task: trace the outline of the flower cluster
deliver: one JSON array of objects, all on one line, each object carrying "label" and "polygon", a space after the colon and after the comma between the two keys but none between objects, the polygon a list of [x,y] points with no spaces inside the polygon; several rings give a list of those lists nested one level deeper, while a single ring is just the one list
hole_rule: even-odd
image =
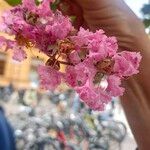
[{"label": "flower cluster", "polygon": [[[80,97],[88,106],[94,110],[103,110],[106,104],[111,101],[111,97],[122,96],[125,89],[121,86],[121,81],[126,78],[133,75],[138,73],[139,64],[141,60],[141,54],[134,52],[123,51],[117,53],[118,47],[117,41],[115,37],[110,37],[106,36],[103,30],[97,30],[96,32],[92,32],[81,27],[79,31],[75,30],[70,21],[69,17],[63,16],[61,12],[57,10],[53,12],[50,8],[50,3],[52,3],[52,0],[44,0],[38,5],[35,4],[34,0],[23,0],[22,5],[15,7],[6,13],[2,16],[3,22],[1,25],[1,30],[9,34],[10,35],[14,35],[14,40],[5,39],[4,37],[0,37],[0,47],[5,46],[6,50],[10,49],[14,52],[13,58],[16,60],[21,61],[27,57],[25,50],[34,47],[38,48],[40,52],[45,53],[49,58],[44,66],[39,66],[38,70],[41,81],[41,87],[45,89],[54,89],[63,81],[76,90]],[[66,65],[65,73],[60,71],[60,64]]]},{"label": "flower cluster", "polygon": [[[20,61],[26,58],[25,48],[29,48],[36,47],[41,51],[47,55],[49,56],[53,55],[53,51],[51,47],[58,40],[64,39],[69,33],[72,29],[72,26],[69,18],[62,15],[60,11],[53,12],[50,8],[50,4],[52,0],[43,0],[42,3],[37,6],[35,3],[35,0],[23,0],[21,5],[18,6],[4,13],[2,17],[3,23],[1,23],[0,27],[0,31],[2,31],[9,34],[10,35],[14,35],[15,37],[13,41],[7,40],[10,42],[14,44],[8,45],[7,45],[7,49],[12,49],[14,54],[13,58]],[[0,39],[0,43],[5,43],[6,45],[8,41],[2,37]],[[17,52],[19,48],[21,52],[17,53]]]}]

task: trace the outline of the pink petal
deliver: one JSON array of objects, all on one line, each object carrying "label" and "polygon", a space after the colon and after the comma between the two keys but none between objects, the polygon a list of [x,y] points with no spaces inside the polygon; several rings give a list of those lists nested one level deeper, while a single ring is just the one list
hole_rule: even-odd
[{"label": "pink petal", "polygon": [[13,57],[11,57],[15,60],[20,62],[27,58],[27,54],[26,53],[22,48],[23,47],[14,47],[13,50]]},{"label": "pink petal", "polygon": [[38,69],[38,71],[40,79],[40,83],[41,87],[47,90],[54,90],[61,82],[61,77],[62,77],[61,73],[49,66],[39,66]]},{"label": "pink petal", "polygon": [[107,92],[111,94],[110,95],[115,97],[120,96],[122,96],[125,90],[123,87],[120,87],[121,83],[121,78],[117,76],[113,75],[109,76],[108,76],[107,82],[108,80],[108,86],[106,90],[109,91]]}]

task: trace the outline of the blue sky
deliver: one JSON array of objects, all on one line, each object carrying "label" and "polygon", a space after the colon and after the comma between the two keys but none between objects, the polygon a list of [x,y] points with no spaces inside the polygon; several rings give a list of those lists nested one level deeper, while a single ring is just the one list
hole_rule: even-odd
[{"label": "blue sky", "polygon": [[140,9],[142,8],[143,4],[149,3],[147,2],[150,0],[125,0],[126,2],[135,13],[140,17],[141,17]]}]

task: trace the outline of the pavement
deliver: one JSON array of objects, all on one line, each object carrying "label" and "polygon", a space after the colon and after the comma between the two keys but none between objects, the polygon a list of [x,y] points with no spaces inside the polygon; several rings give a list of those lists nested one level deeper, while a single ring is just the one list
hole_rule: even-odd
[{"label": "pavement", "polygon": [[[127,128],[127,135],[125,139],[120,146],[121,147],[117,149],[112,147],[111,146],[110,150],[135,150],[137,146],[131,131],[126,118],[123,110],[119,102],[120,101],[115,102],[117,103],[115,109],[114,114],[114,118],[115,120],[123,122],[125,124]],[[9,110],[8,112],[12,115],[16,113],[18,109],[18,105],[15,105],[15,102],[11,103],[13,102],[11,102],[6,104],[3,106],[7,109],[5,110]]]},{"label": "pavement", "polygon": [[126,125],[127,131],[127,135],[124,141],[122,142],[120,150],[135,150],[137,147],[137,145],[132,133],[127,120],[124,112],[119,100],[116,102],[119,103],[115,106],[117,106],[115,110],[115,114],[114,116],[115,120],[121,121],[122,122]]}]

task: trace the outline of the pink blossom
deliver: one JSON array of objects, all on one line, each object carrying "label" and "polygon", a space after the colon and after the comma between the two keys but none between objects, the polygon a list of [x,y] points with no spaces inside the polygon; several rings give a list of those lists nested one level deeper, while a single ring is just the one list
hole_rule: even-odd
[{"label": "pink blossom", "polygon": [[4,37],[0,36],[0,48],[3,48],[1,47],[6,46],[6,41]]},{"label": "pink blossom", "polygon": [[16,45],[15,41],[10,40],[5,38],[1,36],[0,37],[0,47],[3,48],[3,46],[5,51],[10,50],[14,53],[13,54],[12,58],[15,60],[20,62],[21,61],[27,58],[27,54],[26,53],[23,49],[23,47],[18,47],[20,46]]},{"label": "pink blossom", "polygon": [[77,51],[73,51],[69,56],[70,62],[73,64],[77,64],[81,62],[81,60]]},{"label": "pink blossom", "polygon": [[77,64],[74,68],[73,66],[68,66],[66,70],[65,79],[65,80],[69,85],[73,87],[80,86],[84,85],[85,84],[87,80],[89,75],[89,71],[83,63],[82,63],[78,65]]},{"label": "pink blossom", "polygon": [[96,32],[92,34],[94,35],[89,36],[88,38],[88,42],[87,46],[88,44],[88,49],[92,52],[96,52],[96,53],[101,51],[101,49],[105,49],[105,41],[107,37],[107,36],[102,33],[104,32],[96,31]]},{"label": "pink blossom", "polygon": [[100,59],[98,60],[101,60],[107,57],[111,57],[116,54],[117,50],[118,50],[118,46],[117,43],[116,38],[112,37],[106,37],[105,35],[101,35],[101,40],[99,37],[98,39],[94,38],[92,39],[94,40],[90,40],[88,46],[89,52],[90,50],[90,56],[92,57],[96,57]]},{"label": "pink blossom", "polygon": [[108,94],[109,92],[111,96],[117,97],[118,96],[122,96],[123,94],[125,89],[119,85],[121,85],[121,78],[115,75],[110,75],[110,77],[109,75],[107,80],[108,82],[108,86],[106,90],[108,91]]},{"label": "pink blossom", "polygon": [[70,20],[68,17],[63,16],[61,12],[57,11],[55,15],[54,16],[54,21],[52,25],[47,26],[47,31],[49,30],[54,37],[56,37],[56,39],[62,39],[66,37],[69,33],[71,31],[72,27]]},{"label": "pink blossom", "polygon": [[35,3],[35,0],[22,0],[22,6],[27,9],[31,11],[36,11],[35,8],[37,7]]},{"label": "pink blossom", "polygon": [[43,16],[48,16],[52,15],[52,10],[50,8],[50,3],[54,0],[43,0],[41,4],[39,6],[37,10],[37,11],[39,15],[45,17]]},{"label": "pink blossom", "polygon": [[[138,73],[139,64],[141,60],[141,54],[134,52],[129,52],[125,51],[118,53],[118,46],[117,41],[115,37],[110,37],[106,36],[103,30],[98,30],[94,32],[85,29],[81,27],[78,32],[73,33],[73,27],[69,18],[70,17],[64,16],[59,10],[53,11],[50,7],[50,3],[55,0],[44,0],[38,5],[36,5],[35,0],[23,0],[21,5],[13,8],[8,11],[2,16],[2,20],[1,29],[4,32],[14,36],[14,40],[9,40],[3,37],[0,37],[0,47],[13,52],[13,60],[21,61],[27,58],[27,54],[24,50],[24,48],[28,49],[34,47],[39,49],[39,51],[45,53],[49,57],[47,65],[50,66],[39,66],[38,70],[41,84],[42,88],[47,89],[55,89],[60,84],[62,78],[70,86],[76,90],[80,97],[88,106],[94,110],[103,110],[106,104],[110,102],[112,96],[122,96],[125,89],[121,85],[121,81],[125,78]],[[59,69],[59,65],[60,63],[69,65],[66,68],[65,73],[62,73],[55,68]],[[52,66],[53,62],[56,62],[57,56],[61,57],[62,61],[58,60],[58,65],[56,68],[56,65]],[[107,84],[102,84],[106,81]]]},{"label": "pink blossom", "polygon": [[49,66],[39,66],[38,69],[38,71],[40,79],[40,83],[42,88],[48,90],[54,90],[61,82],[61,78],[62,74],[58,71],[57,71],[53,68]]},{"label": "pink blossom", "polygon": [[141,57],[139,53],[131,52],[121,52],[123,53],[116,54],[113,58],[115,62],[114,67],[114,72],[120,76],[123,77],[127,76],[125,77],[127,77],[138,73],[139,71],[138,72],[139,63],[141,59]]},{"label": "pink blossom", "polygon": [[98,41],[99,43],[102,39],[104,35],[103,36],[104,31],[102,30],[98,30],[94,33],[89,31],[89,29],[85,30],[85,29],[81,27],[78,32],[76,36],[72,36],[70,37],[72,41],[76,44],[77,47],[88,46],[89,43],[93,44],[91,43],[93,42],[97,44],[95,46],[94,44],[92,45],[90,46],[94,46],[94,48],[97,48],[98,44]]},{"label": "pink blossom", "polygon": [[75,70],[73,66],[68,66],[66,69],[65,75],[64,79],[65,77],[65,82],[69,84],[71,87],[75,87],[77,84],[76,76],[77,77]]},{"label": "pink blossom", "polygon": [[[5,38],[1,36],[0,37],[0,45],[1,49],[2,49],[5,51],[11,50],[16,48],[17,46],[16,47],[16,42]],[[5,49],[3,49],[3,48],[4,48]],[[18,49],[18,48],[17,47],[17,49]]]},{"label": "pink blossom", "polygon": [[38,14],[43,17],[47,16],[52,15],[52,12],[50,8],[50,3],[54,0],[42,0],[42,1],[39,5],[39,6],[36,5],[35,0],[23,0],[22,2],[22,6],[27,9],[27,10]]},{"label": "pink blossom", "polygon": [[17,61],[21,62],[23,60],[27,58],[27,54],[26,53],[22,48],[23,47],[14,47],[13,50],[13,57],[12,58]]},{"label": "pink blossom", "polygon": [[98,30],[95,32],[91,32],[82,28],[81,27],[77,35],[76,36],[72,36],[71,39],[75,44],[77,48],[77,49],[81,49],[82,47],[86,47],[89,51],[89,56],[91,57],[95,57],[100,59],[98,60],[101,60],[107,57],[111,57],[116,54],[118,48],[117,41],[115,37],[108,37],[105,35],[103,30]]},{"label": "pink blossom", "polygon": [[99,92],[99,99],[103,104],[107,104],[111,101],[112,97],[107,91],[102,89],[103,88],[101,88],[99,87],[95,89]]},{"label": "pink blossom", "polygon": [[15,41],[12,41],[8,39],[3,38],[5,37],[0,37],[0,47],[2,48],[4,45],[4,50],[7,51],[7,50],[12,51],[13,55],[12,58],[15,60],[20,62],[27,58],[27,54],[26,53],[23,49],[23,47],[21,47],[17,45],[16,45]]},{"label": "pink blossom", "polygon": [[76,46],[81,47],[84,45],[87,45],[88,43],[88,37],[92,34],[94,34],[88,30],[85,30],[85,29],[81,27],[76,36],[72,36],[70,37],[72,40],[76,45]]},{"label": "pink blossom", "polygon": [[138,53],[134,52],[133,52],[124,51],[120,53],[122,57],[123,57],[130,62],[132,66],[136,69],[140,68],[139,67],[140,62],[142,58],[142,57],[138,51]]},{"label": "pink blossom", "polygon": [[89,103],[91,102],[89,101],[94,101],[98,99],[99,99],[99,97],[98,92],[97,94],[94,90],[87,86],[81,86],[83,87],[76,88],[76,91],[79,93],[80,97],[84,102]]},{"label": "pink blossom", "polygon": [[1,23],[0,24],[0,32],[4,32],[11,35],[12,33],[11,29],[9,29],[7,25],[3,22]]},{"label": "pink blossom", "polygon": [[76,77],[77,82],[77,86],[80,86],[85,84],[89,76],[90,71],[89,68],[86,67],[84,63],[81,63],[75,66],[75,71],[77,76]]},{"label": "pink blossom", "polygon": [[107,39],[106,37],[107,49],[106,51],[108,52],[108,56],[110,57],[114,56],[117,52],[118,48],[117,39],[114,37],[108,37]]},{"label": "pink blossom", "polygon": [[102,104],[102,102],[98,103],[99,97],[98,93],[97,93],[92,89],[88,86],[84,86],[76,88],[76,90],[80,97],[83,101],[84,102],[91,108],[95,110],[96,107],[97,109],[97,106],[101,106]]},{"label": "pink blossom", "polygon": [[76,88],[76,90],[80,97],[83,101],[84,102],[92,109],[94,110],[98,110],[100,111],[104,110],[105,104],[107,104],[111,99],[111,97],[106,92],[99,88],[92,88],[86,85],[85,86],[79,87]]}]

